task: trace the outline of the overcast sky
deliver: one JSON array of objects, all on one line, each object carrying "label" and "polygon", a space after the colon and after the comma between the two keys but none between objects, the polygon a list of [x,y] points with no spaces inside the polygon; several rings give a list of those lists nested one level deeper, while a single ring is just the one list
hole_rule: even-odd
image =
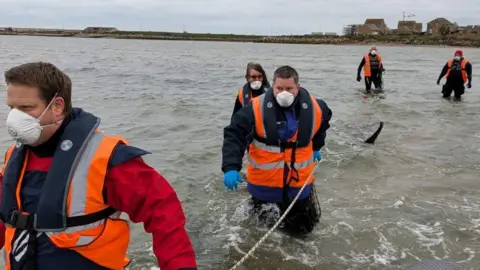
[{"label": "overcast sky", "polygon": [[338,0],[334,1],[314,0],[137,0],[78,0],[74,1],[62,0],[0,0],[1,9],[0,26],[65,28],[82,29],[88,26],[111,26],[124,30],[182,31],[195,32],[249,34],[302,34],[314,32],[341,32],[344,25],[363,23],[366,17],[384,18],[390,28],[396,28],[397,22],[402,19],[402,11],[416,15],[413,19],[425,23],[437,17],[444,17],[461,25],[472,24],[480,24],[480,0]]}]

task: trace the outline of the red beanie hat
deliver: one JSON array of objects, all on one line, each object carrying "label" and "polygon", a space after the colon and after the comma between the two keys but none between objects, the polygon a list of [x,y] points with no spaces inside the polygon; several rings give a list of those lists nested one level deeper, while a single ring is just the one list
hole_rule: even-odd
[{"label": "red beanie hat", "polygon": [[458,50],[454,52],[456,53],[453,55],[458,56],[456,55],[460,56],[463,56],[463,54],[462,50]]}]

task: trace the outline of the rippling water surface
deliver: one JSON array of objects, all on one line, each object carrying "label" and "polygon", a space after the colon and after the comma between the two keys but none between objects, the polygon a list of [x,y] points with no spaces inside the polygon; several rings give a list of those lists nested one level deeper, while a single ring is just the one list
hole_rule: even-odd
[{"label": "rippling water surface", "polygon": [[[360,93],[364,85],[355,81],[357,67],[362,55],[368,48],[364,46],[325,46],[122,40],[26,37],[0,36],[0,72],[20,63],[40,60],[52,62],[69,74],[73,81],[73,104],[101,116],[104,130],[126,136],[133,144],[153,152],[146,160],[163,174],[175,188],[182,202],[187,218],[187,227],[197,254],[199,269],[230,269],[267,231],[256,226],[245,213],[247,194],[245,187],[236,192],[229,192],[223,186],[220,168],[223,127],[228,124],[237,91],[244,83],[244,69],[248,61],[257,61],[263,64],[270,77],[276,67],[288,64],[298,69],[302,85],[315,95],[325,99],[333,112],[332,126],[328,133],[324,156],[316,174],[317,190],[323,212],[321,223],[307,239],[295,239],[276,231],[240,269],[403,269],[419,260],[437,258],[446,258],[472,267],[480,265],[480,211],[478,174],[480,157],[480,89],[476,85],[480,78],[474,74],[474,89],[467,89],[463,102],[455,103],[441,99],[440,87],[435,84],[441,68],[456,48],[419,47],[380,47],[387,71],[385,75],[386,99],[366,98]],[[144,233],[142,224],[134,224],[130,255],[136,260],[131,269],[149,269],[156,261],[151,252],[150,235]],[[385,121],[385,127],[375,146],[364,146],[360,142],[374,131],[379,121]],[[480,60],[480,49],[464,49],[464,55],[472,61],[475,74]],[[0,133],[1,151],[6,150],[11,141],[6,131]],[[0,116],[4,120],[9,109],[3,105]],[[4,131],[4,122],[0,122],[0,128]]]}]

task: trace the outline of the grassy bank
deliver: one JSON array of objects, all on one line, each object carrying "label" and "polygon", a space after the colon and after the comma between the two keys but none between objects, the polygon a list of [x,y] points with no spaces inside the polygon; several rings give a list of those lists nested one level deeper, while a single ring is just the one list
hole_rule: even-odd
[{"label": "grassy bank", "polygon": [[266,43],[312,44],[334,44],[338,45],[345,44],[386,44],[425,45],[455,46],[468,47],[480,47],[480,35],[464,36],[443,36],[439,37],[427,36],[408,36],[388,35],[372,37],[356,36],[349,37],[343,36],[323,36],[301,35],[277,36],[244,35],[224,34],[194,33],[189,33],[134,31],[117,31],[109,33],[85,33],[80,30],[69,30],[67,31],[46,29],[41,31],[0,31],[0,35],[44,36],[67,37],[92,38],[140,39],[157,40],[188,40],[211,41],[245,42]]}]

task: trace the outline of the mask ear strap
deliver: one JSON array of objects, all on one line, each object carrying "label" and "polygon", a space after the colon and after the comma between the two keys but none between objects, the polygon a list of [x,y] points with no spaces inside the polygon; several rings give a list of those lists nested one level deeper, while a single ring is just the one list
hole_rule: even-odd
[{"label": "mask ear strap", "polygon": [[58,92],[57,92],[52,99],[45,109],[42,113],[37,119],[39,120],[51,106],[53,103],[53,102],[57,96],[58,94]]}]

